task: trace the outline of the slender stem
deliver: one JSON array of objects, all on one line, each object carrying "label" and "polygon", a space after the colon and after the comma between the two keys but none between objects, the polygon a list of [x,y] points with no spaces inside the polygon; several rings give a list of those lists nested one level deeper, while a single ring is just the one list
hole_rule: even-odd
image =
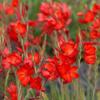
[{"label": "slender stem", "polygon": [[64,86],[62,82],[61,83],[61,92],[62,100],[64,100],[64,94],[65,90],[64,92]]},{"label": "slender stem", "polygon": [[46,46],[47,35],[45,35],[42,47],[41,54],[42,60],[43,58],[43,56],[45,52]]},{"label": "slender stem", "polygon": [[26,96],[25,96],[24,100],[27,100],[30,95],[31,90],[32,91],[31,87],[27,92]]},{"label": "slender stem", "polygon": [[6,78],[5,81],[5,90],[4,95],[5,93],[4,100],[6,100],[6,89],[8,82],[10,72],[10,68],[7,72]]},{"label": "slender stem", "polygon": [[21,86],[19,81],[17,77],[16,78],[16,82],[18,90],[18,100],[21,100],[22,96],[21,90]]},{"label": "slender stem", "polygon": [[94,76],[95,74],[94,79],[94,83],[93,96],[93,100],[95,100],[96,89],[96,85],[98,72],[97,73],[98,69],[98,64],[96,62],[95,67]]}]

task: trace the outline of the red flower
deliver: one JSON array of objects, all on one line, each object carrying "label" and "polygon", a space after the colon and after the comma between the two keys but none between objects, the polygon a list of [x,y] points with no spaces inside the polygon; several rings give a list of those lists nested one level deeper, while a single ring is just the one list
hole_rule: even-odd
[{"label": "red flower", "polygon": [[27,25],[19,21],[18,21],[14,23],[10,23],[10,24],[7,29],[8,34],[11,40],[16,41],[14,42],[18,42],[18,38],[19,34],[21,37],[25,37],[27,29]]},{"label": "red flower", "polygon": [[92,22],[93,21],[95,16],[93,12],[92,11],[88,11],[85,15],[84,17],[86,22],[89,23],[87,22]]},{"label": "red flower", "polygon": [[49,61],[45,63],[42,67],[42,68],[41,72],[44,77],[48,80],[54,80],[58,78],[58,74],[56,66],[56,60],[54,59],[49,59]]},{"label": "red flower", "polygon": [[34,60],[35,64],[39,64],[40,60],[40,56],[38,52],[35,52],[34,55]]},{"label": "red flower", "polygon": [[96,39],[100,38],[100,30],[99,32],[100,28],[100,18],[96,18],[96,20],[94,20],[92,26],[90,28],[90,32],[91,30],[90,35],[91,40],[92,39]]},{"label": "red flower", "polygon": [[6,47],[7,48],[3,48],[5,49],[1,52],[3,57],[7,56],[7,54],[8,56],[10,52],[8,48]]},{"label": "red flower", "polygon": [[29,20],[28,23],[29,26],[34,27],[37,25],[37,22],[32,20]]},{"label": "red flower", "polygon": [[6,6],[5,9],[5,13],[8,15],[13,15],[15,11],[13,7],[9,5],[10,6]]},{"label": "red flower", "polygon": [[15,28],[17,33],[18,33],[23,37],[25,37],[25,34],[27,30],[27,25],[23,23],[22,24],[19,20],[18,22],[16,22]]},{"label": "red flower", "polygon": [[36,78],[31,78],[30,83],[30,87],[37,90],[41,90],[42,88],[42,79],[39,77],[34,77]]},{"label": "red flower", "polygon": [[14,83],[10,83],[9,88],[8,86],[7,91],[10,95],[10,100],[18,100],[17,95],[17,88],[15,84]]},{"label": "red flower", "polygon": [[86,63],[90,64],[94,64],[96,61],[96,48],[91,44],[84,44],[84,59],[86,62]]},{"label": "red flower", "polygon": [[82,23],[89,23],[93,21],[95,17],[94,11],[93,13],[90,9],[89,11],[88,11],[83,15],[83,19],[81,18],[79,18],[79,22]]},{"label": "red flower", "polygon": [[12,5],[13,7],[17,7],[19,2],[19,0],[12,0]]},{"label": "red flower", "polygon": [[91,44],[84,44],[84,50],[85,54],[91,54],[89,55],[94,54],[96,53],[96,48]]},{"label": "red flower", "polygon": [[77,72],[78,68],[79,67],[73,66],[74,67],[64,64],[62,64],[57,67],[59,74],[59,75],[64,81],[64,83],[69,83],[73,81],[71,80],[78,78],[79,76]]},{"label": "red flower", "polygon": [[4,68],[9,68],[11,66],[9,65],[17,66],[21,63],[22,59],[20,55],[18,53],[14,52],[8,55],[2,59],[2,64]]},{"label": "red flower", "polygon": [[69,57],[75,57],[78,53],[78,45],[76,44],[72,41],[67,41],[69,42],[62,43],[62,45],[60,45],[60,47],[62,51],[64,54],[65,55]]},{"label": "red flower", "polygon": [[57,57],[58,61],[59,59],[59,63],[60,63],[73,64],[76,60],[76,56],[72,57],[68,57],[68,56],[62,53],[59,53]]},{"label": "red flower", "polygon": [[94,64],[96,61],[96,55],[90,55],[84,54],[84,60],[85,60],[87,64]]},{"label": "red flower", "polygon": [[94,4],[92,9],[94,13],[99,13],[100,9],[100,4]]},{"label": "red flower", "polygon": [[14,42],[18,41],[18,35],[15,29],[15,23],[10,23],[8,26],[7,31],[9,36],[11,40],[16,41]]},{"label": "red flower", "polygon": [[99,37],[99,33],[95,30],[94,30],[90,32],[90,38],[93,39],[98,39]]},{"label": "red flower", "polygon": [[18,78],[23,86],[29,85],[27,84],[30,82],[32,75],[33,73],[34,75],[34,68],[32,67],[27,63],[28,64],[25,64],[22,66],[17,70],[17,74]]}]

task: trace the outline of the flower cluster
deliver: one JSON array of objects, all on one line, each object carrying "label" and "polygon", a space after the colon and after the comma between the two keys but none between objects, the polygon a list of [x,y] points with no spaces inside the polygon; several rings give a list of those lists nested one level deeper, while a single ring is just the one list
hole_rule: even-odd
[{"label": "flower cluster", "polygon": [[64,37],[61,35],[59,36],[58,37],[58,42],[59,40],[58,46],[59,44],[59,50],[58,48],[56,53],[58,53],[52,58],[47,59],[46,63],[41,67],[43,67],[42,70],[42,75],[48,80],[52,80],[56,79],[60,77],[62,80],[63,78],[64,83],[67,83],[72,82],[73,79],[78,78],[79,74],[78,76],[77,70],[78,68],[77,66],[73,66],[74,62],[75,63],[78,52],[78,47],[77,43],[73,43],[75,42],[71,40],[67,41],[65,41]]},{"label": "flower cluster", "polygon": [[42,30],[45,34],[46,33],[50,34],[53,33],[54,30],[58,30],[56,31],[62,30],[66,27],[71,23],[71,17],[70,19],[71,14],[71,11],[69,7],[64,3],[50,2],[51,3],[45,2],[41,4],[40,9],[40,13],[38,15],[38,21],[44,24],[42,26]]},{"label": "flower cluster", "polygon": [[[99,33],[100,27],[100,22],[99,24],[100,20],[99,12],[100,10],[100,4],[94,4],[92,8],[87,10],[87,11],[83,13],[84,12],[79,12],[78,15],[80,17],[79,20],[80,24],[84,24],[86,25],[87,23],[87,28],[82,30],[81,33],[83,34],[84,32],[85,36],[85,40],[84,38],[85,42],[83,43],[84,45],[84,59],[86,62],[86,63],[90,64],[94,64],[96,61],[96,47],[98,44],[98,39],[100,39],[100,31]],[[87,39],[89,40],[86,40]],[[87,41],[89,42],[86,42]]]},{"label": "flower cluster", "polygon": [[100,38],[100,33],[99,32],[100,26],[99,21],[100,23],[100,15],[99,17],[100,5],[98,4],[94,4],[91,10],[87,10],[85,13],[81,12],[78,13],[78,17],[79,16],[84,18],[79,18],[79,22],[82,24],[89,24],[90,23],[89,29],[90,37],[93,41],[94,40]]},{"label": "flower cluster", "polygon": [[[76,35],[76,39],[72,39],[71,35],[69,34],[70,32],[68,28],[72,20],[71,16],[72,14],[70,7],[66,4],[62,2],[56,2],[52,1],[48,2],[43,2],[40,6],[40,10],[39,12],[36,20],[29,19],[29,8],[31,8],[31,6],[20,0],[11,0],[11,2],[5,2],[5,0],[3,0],[3,3],[0,3],[0,58],[0,74],[4,72],[5,82],[5,88],[4,99],[8,98],[10,100],[23,100],[27,100],[31,98],[39,98],[37,97],[42,98],[42,92],[46,91],[46,87],[44,86],[49,83],[46,81],[50,81],[61,80],[59,81],[65,84],[70,84],[74,79],[78,79],[79,78],[78,69],[80,66],[82,56],[87,64],[95,64],[97,59],[97,54],[96,56],[97,48],[97,39],[100,39],[100,6],[99,4],[95,4],[91,10],[87,10],[86,12],[80,12],[78,13],[79,19],[80,24],[87,24],[87,29],[82,30]],[[50,47],[51,50],[49,54],[47,49]],[[33,97],[33,91],[36,95]],[[31,97],[29,93],[32,92],[32,93]],[[23,93],[24,88],[25,89],[25,93]],[[38,28],[39,32],[36,32]],[[38,35],[35,33],[39,33]],[[51,53],[52,51],[52,55],[51,57]],[[12,79],[16,79],[16,81],[14,80]],[[9,82],[9,87],[8,85]]]}]

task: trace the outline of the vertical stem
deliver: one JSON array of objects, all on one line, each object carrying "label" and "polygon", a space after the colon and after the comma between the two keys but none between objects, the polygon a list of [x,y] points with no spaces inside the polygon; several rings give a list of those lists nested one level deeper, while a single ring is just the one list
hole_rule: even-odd
[{"label": "vertical stem", "polygon": [[18,100],[21,100],[22,96],[21,90],[21,86],[19,81],[16,75],[16,81],[18,92]]},{"label": "vertical stem", "polygon": [[6,100],[6,89],[8,82],[10,71],[9,69],[7,72],[7,73],[5,81],[5,89],[4,96],[5,94],[4,99],[5,100]]},{"label": "vertical stem", "polygon": [[62,100],[64,100],[64,93],[65,91],[63,82],[61,82],[61,92]]},{"label": "vertical stem", "polygon": [[43,59],[44,51],[45,53],[46,46],[47,34],[46,36],[45,34],[44,39],[42,47],[41,54],[42,59]]},{"label": "vertical stem", "polygon": [[94,76],[95,74],[94,79],[94,83],[93,96],[93,100],[95,100],[96,90],[96,85],[98,72],[97,73],[98,69],[98,64],[96,62],[95,67]]}]

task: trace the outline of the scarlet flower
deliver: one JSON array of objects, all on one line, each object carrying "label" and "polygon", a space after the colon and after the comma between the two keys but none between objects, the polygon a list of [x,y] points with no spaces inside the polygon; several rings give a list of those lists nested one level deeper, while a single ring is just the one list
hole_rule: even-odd
[{"label": "scarlet flower", "polygon": [[34,60],[35,64],[39,64],[40,60],[40,56],[38,52],[35,52],[34,55]]},{"label": "scarlet flower", "polygon": [[93,45],[89,44],[84,44],[84,50],[85,54],[91,54],[89,55],[94,54],[96,53],[96,49]]},{"label": "scarlet flower", "polygon": [[13,15],[15,11],[13,7],[14,6],[8,5],[10,6],[6,6],[5,9],[5,13],[8,15]]},{"label": "scarlet flower", "polygon": [[86,62],[86,63],[90,64],[94,64],[96,61],[96,48],[91,44],[84,44],[84,59]]},{"label": "scarlet flower", "polygon": [[32,20],[29,20],[28,23],[29,26],[33,27],[37,25],[37,22]]},{"label": "scarlet flower", "polygon": [[11,40],[15,41],[16,42],[17,41],[18,43],[18,38],[19,34],[21,37],[25,37],[27,29],[27,25],[19,21],[16,22],[14,23],[15,22],[11,23],[10,24],[7,29],[8,34]]},{"label": "scarlet flower", "polygon": [[18,66],[21,62],[22,60],[20,55],[18,53],[14,52],[8,55],[2,59],[2,64],[4,68],[9,68],[11,66],[9,65]]},{"label": "scarlet flower", "polygon": [[2,56],[4,57],[8,55],[10,54],[8,53],[10,53],[8,48],[5,48],[2,52]]},{"label": "scarlet flower", "polygon": [[78,45],[74,43],[74,42],[70,40],[70,41],[64,43],[63,42],[61,46],[60,44],[60,47],[62,51],[66,56],[71,57],[75,57],[78,53]]},{"label": "scarlet flower", "polygon": [[90,10],[88,11],[83,15],[83,19],[81,18],[79,18],[79,22],[82,23],[89,23],[93,21],[95,17],[95,15],[93,11]]},{"label": "scarlet flower", "polygon": [[18,41],[18,35],[15,29],[15,23],[10,23],[8,26],[7,31],[9,36],[11,40],[16,41],[14,42]]},{"label": "scarlet flower", "polygon": [[85,60],[87,64],[94,64],[96,61],[96,55],[90,55],[84,54],[84,60]]},{"label": "scarlet flower", "polygon": [[84,17],[86,22],[88,23],[93,21],[95,16],[93,12],[92,11],[88,11],[85,15],[85,17]]},{"label": "scarlet flower", "polygon": [[97,19],[93,21],[92,26],[90,28],[90,32],[91,30],[90,35],[91,40],[92,39],[96,39],[100,38],[100,31],[99,33],[100,27],[100,18],[97,18]]},{"label": "scarlet flower", "polygon": [[[100,8],[100,4],[94,4],[91,10],[89,10],[85,13],[82,15],[83,19],[81,18],[79,19],[80,23],[86,23],[84,24],[91,23],[90,25],[92,25],[88,27],[88,30],[90,34],[90,38],[91,40],[100,38],[100,21],[99,14]],[[98,17],[97,18],[97,16],[98,16]]]},{"label": "scarlet flower", "polygon": [[27,86],[29,83],[33,74],[34,74],[34,68],[27,63],[23,65],[17,70],[17,74],[18,78],[23,86]]},{"label": "scarlet flower", "polygon": [[38,76],[38,77],[31,78],[30,83],[30,87],[37,90],[41,90],[42,88],[42,81],[41,77]]},{"label": "scarlet flower", "polygon": [[59,59],[59,63],[60,63],[73,64],[76,60],[76,56],[72,57],[70,57],[62,53],[59,53],[57,57],[58,61]]},{"label": "scarlet flower", "polygon": [[99,37],[99,33],[95,30],[94,30],[90,32],[90,38],[93,39],[98,39]]},{"label": "scarlet flower", "polygon": [[72,66],[64,64],[60,64],[57,68],[59,73],[59,75],[64,81],[64,83],[69,83],[73,81],[71,80],[78,78],[79,76],[77,72],[78,68],[79,67],[73,66]]},{"label": "scarlet flower", "polygon": [[45,63],[42,67],[41,74],[48,80],[54,80],[58,78],[58,74],[56,66],[56,62],[55,59],[49,59],[49,61]]},{"label": "scarlet flower", "polygon": [[7,88],[7,92],[8,92],[10,96],[10,100],[18,100],[17,95],[17,88],[15,84],[14,83],[10,83],[9,87]]},{"label": "scarlet flower", "polygon": [[94,4],[92,10],[94,13],[99,13],[100,9],[100,4]]},{"label": "scarlet flower", "polygon": [[12,5],[13,7],[17,7],[19,3],[19,0],[12,0]]},{"label": "scarlet flower", "polygon": [[27,25],[19,21],[17,22],[16,23],[15,28],[17,33],[18,33],[23,37],[25,37],[25,34],[27,30]]}]

